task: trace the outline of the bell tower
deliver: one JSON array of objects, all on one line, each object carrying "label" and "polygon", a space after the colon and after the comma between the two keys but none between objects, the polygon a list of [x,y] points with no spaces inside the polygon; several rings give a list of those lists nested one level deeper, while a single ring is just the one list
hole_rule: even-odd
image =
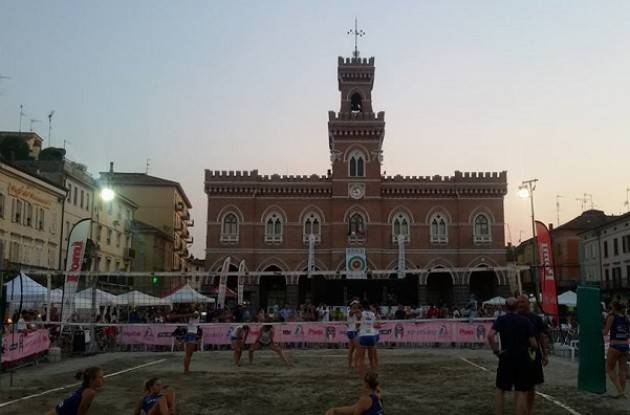
[{"label": "bell tower", "polygon": [[339,112],[329,111],[329,117],[328,128],[333,178],[359,182],[369,179],[380,179],[382,158],[382,147],[385,131],[385,121],[384,112],[373,113],[372,92],[375,72],[374,57],[366,58],[360,58],[357,50],[352,58],[338,57],[338,88],[340,92],[340,107]]}]

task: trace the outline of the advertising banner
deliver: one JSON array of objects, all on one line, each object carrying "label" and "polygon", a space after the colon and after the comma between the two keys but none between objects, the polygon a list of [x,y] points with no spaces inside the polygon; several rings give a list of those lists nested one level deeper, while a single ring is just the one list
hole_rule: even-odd
[{"label": "advertising banner", "polygon": [[[81,272],[86,245],[90,230],[91,219],[85,219],[76,223],[72,229],[69,236],[66,257],[66,263],[65,270],[69,272]],[[67,274],[65,278],[63,295],[62,312],[61,322],[68,322],[74,311],[74,302],[80,275]]]},{"label": "advertising banner", "polygon": [[346,248],[346,279],[367,279],[366,271],[367,267],[365,248]]},{"label": "advertising banner", "polygon": [[538,262],[541,267],[539,267],[539,278],[542,295],[542,304],[543,312],[554,316],[558,316],[558,308],[555,278],[551,240],[550,234],[547,228],[542,222],[536,221],[536,239],[538,251]]},{"label": "advertising banner", "polygon": [[2,356],[2,363],[16,361],[41,352],[48,350],[50,345],[48,330],[44,329],[40,329],[32,332],[9,334],[4,335],[2,339],[2,345],[3,349]]}]

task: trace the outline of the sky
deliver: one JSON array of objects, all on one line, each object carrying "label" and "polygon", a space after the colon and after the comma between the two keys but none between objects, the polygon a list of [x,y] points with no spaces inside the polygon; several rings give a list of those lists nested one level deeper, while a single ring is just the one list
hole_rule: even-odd
[{"label": "sky", "polygon": [[560,222],[580,215],[583,194],[591,194],[594,207],[615,215],[625,211],[626,189],[630,187],[630,24],[630,2],[624,1],[365,1],[109,1],[105,2],[0,0],[0,74],[11,78],[0,80],[0,130],[18,130],[20,104],[24,105],[23,129],[30,129],[30,118],[45,121],[32,126],[48,142],[47,114],[54,109],[51,145],[66,146],[69,158],[86,164],[94,176],[114,162],[116,171],[144,171],[150,158],[150,174],[181,182],[193,205],[195,254],[203,258],[207,202],[203,188],[204,170],[258,170],[264,174],[324,174],[328,167],[327,111],[340,109],[336,78],[337,56],[351,56],[354,39],[346,34],[356,16],[367,35],[358,42],[361,55],[376,57],[373,110],[387,112],[383,170],[389,175],[452,175],[454,171],[508,171],[509,190],[505,199],[506,239],[515,243],[531,236],[529,203],[516,196],[521,180],[538,178],[535,201],[537,219],[556,224],[556,195],[560,195]]}]

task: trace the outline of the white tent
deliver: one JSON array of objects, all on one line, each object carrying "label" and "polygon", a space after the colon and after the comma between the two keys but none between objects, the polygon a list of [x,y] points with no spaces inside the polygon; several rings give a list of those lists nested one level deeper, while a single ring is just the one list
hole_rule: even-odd
[{"label": "white tent", "polygon": [[20,301],[24,304],[40,304],[48,302],[48,289],[35,281],[22,272],[20,274],[10,281],[4,284],[7,290],[7,301],[11,303],[19,303]]},{"label": "white tent", "polygon": [[170,306],[171,302],[166,299],[155,297],[136,290],[116,296],[122,305],[127,305],[132,307],[139,306]]},{"label": "white tent", "polygon": [[504,305],[507,303],[506,302],[505,298],[498,296],[496,297],[495,297],[483,302],[482,304],[485,305]]},{"label": "white tent", "polygon": [[50,291],[50,300],[51,304],[58,304],[62,303],[63,294],[63,290],[61,288],[57,288]]},{"label": "white tent", "polygon": [[577,302],[577,294],[572,291],[568,291],[558,296],[558,303],[559,305],[572,306],[576,306]]},{"label": "white tent", "polygon": [[[75,308],[80,309],[92,308],[92,297],[93,293],[91,288],[87,288],[75,294],[74,299]],[[121,300],[117,296],[101,290],[96,288],[96,307],[100,306],[121,305]]]},{"label": "white tent", "polygon": [[205,296],[196,291],[188,284],[187,284],[168,296],[164,297],[164,299],[172,303],[205,303],[214,302],[215,300],[211,298]]}]

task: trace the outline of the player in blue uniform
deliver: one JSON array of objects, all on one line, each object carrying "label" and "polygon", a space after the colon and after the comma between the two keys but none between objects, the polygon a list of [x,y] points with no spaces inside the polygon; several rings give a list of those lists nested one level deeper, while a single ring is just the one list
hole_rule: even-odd
[{"label": "player in blue uniform", "polygon": [[341,407],[331,408],[324,415],[384,415],[384,411],[377,374],[374,372],[368,372],[364,378],[364,390],[362,395],[354,405]]},{"label": "player in blue uniform", "polygon": [[254,343],[250,346],[249,351],[249,360],[250,364],[253,363],[254,352],[259,349],[269,347],[272,351],[276,352],[286,365],[291,366],[288,360],[280,346],[274,341],[274,330],[273,325],[265,324],[260,327],[260,331],[258,336]]},{"label": "player in blue uniform", "polygon": [[187,319],[186,333],[184,337],[185,350],[184,369],[184,373],[189,373],[193,353],[195,352],[200,339],[200,319],[201,319],[199,311],[195,310],[191,313],[181,314],[172,314],[167,316],[167,320],[176,320]]},{"label": "player in blue uniform", "polygon": [[54,409],[49,411],[46,415],[86,415],[98,389],[102,388],[104,381],[103,370],[99,367],[91,367],[77,373],[76,378],[82,380],[82,385],[68,397],[59,403]]},{"label": "player in blue uniform", "polygon": [[163,386],[159,378],[157,377],[153,377],[144,382],[145,395],[136,403],[134,410],[134,415],[170,415],[175,413],[175,393],[173,389],[167,386]]},{"label": "player in blue uniform", "polygon": [[[612,312],[607,316],[605,326],[603,330],[603,336],[610,335],[610,340],[607,358],[607,372],[609,377],[617,389],[618,394],[617,397],[621,398],[625,397],[625,390],[627,374],[627,367],[630,333],[630,320],[627,316],[625,306],[619,302],[613,302],[612,307]],[[614,370],[618,368],[617,372]]]}]

